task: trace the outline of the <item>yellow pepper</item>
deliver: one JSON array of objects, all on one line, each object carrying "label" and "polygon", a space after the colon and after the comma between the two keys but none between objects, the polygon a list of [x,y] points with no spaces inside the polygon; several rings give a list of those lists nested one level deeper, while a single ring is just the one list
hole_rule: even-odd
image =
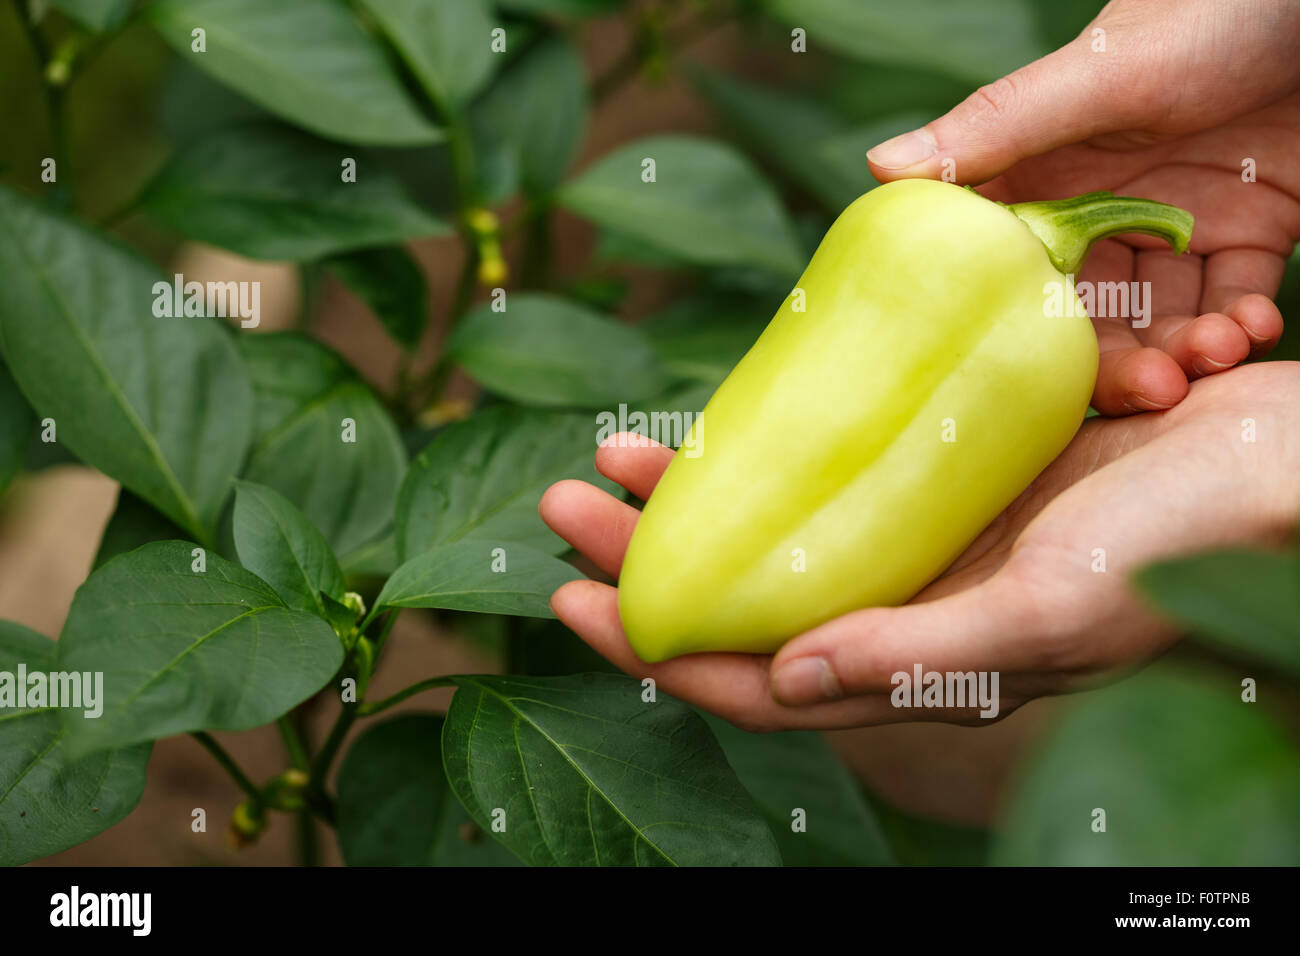
[{"label": "yellow pepper", "polygon": [[649,663],[698,651],[772,652],[792,636],[853,609],[904,603],[943,571],[1069,443],[1085,416],[1098,369],[1097,339],[1072,281],[1091,244],[1103,236],[1135,232],[1158,235],[1185,252],[1193,223],[1189,213],[1163,204],[1096,193],[1074,199],[1004,206],[954,184],[907,179],[879,187],[850,204],[829,230],[801,278],[760,338],[717,390],[694,426],[699,456],[676,455],[647,503],[628,548],[619,583],[619,614],[634,651]]}]

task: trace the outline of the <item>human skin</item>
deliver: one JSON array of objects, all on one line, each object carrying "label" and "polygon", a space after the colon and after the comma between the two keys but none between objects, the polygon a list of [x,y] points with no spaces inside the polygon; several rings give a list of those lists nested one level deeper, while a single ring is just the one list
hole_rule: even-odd
[{"label": "human skin", "polygon": [[[1187,394],[1189,380],[1222,371],[1274,347],[1282,331],[1282,317],[1273,302],[1289,255],[1300,236],[1300,69],[1300,5],[1290,0],[1114,0],[1072,43],[980,89],[944,116],[867,152],[872,172],[882,182],[911,177],[942,178],[946,163],[960,184],[978,184],[983,196],[1005,202],[1059,198],[1101,189],[1158,200],[1187,209],[1197,218],[1189,256],[1178,256],[1146,236],[1107,240],[1094,247],[1080,280],[1151,282],[1155,313],[1149,327],[1135,330],[1125,318],[1095,319],[1101,355],[1093,406],[1107,416],[1171,407]],[[1254,160],[1257,182],[1243,182],[1243,160]],[[1097,29],[1104,31],[1105,51],[1093,50]]]},{"label": "human skin", "polygon": [[[999,671],[1002,717],[1032,697],[1078,689],[1158,655],[1176,639],[1177,631],[1144,604],[1129,581],[1134,571],[1161,558],[1231,546],[1277,546],[1287,541],[1300,513],[1300,362],[1250,364],[1193,383],[1186,398],[1167,412],[1087,421],[1068,447],[946,571],[907,605],[856,610],[796,637],[774,655],[705,653],[645,665],[631,650],[620,626],[615,587],[593,580],[570,582],[555,592],[550,603],[560,620],[613,663],[633,676],[654,678],[661,689],[750,730],[829,729],[922,719],[987,724],[974,710],[892,707],[890,676],[920,663],[926,671]],[[616,577],[640,511],[586,482],[570,480],[548,488],[538,509],[548,525],[612,577]],[[644,500],[674,454],[661,445],[617,436],[596,452],[597,470]],[[1106,570],[1093,570],[1097,548],[1105,549]],[[1256,441],[1244,440],[1243,421],[1253,421]]]}]

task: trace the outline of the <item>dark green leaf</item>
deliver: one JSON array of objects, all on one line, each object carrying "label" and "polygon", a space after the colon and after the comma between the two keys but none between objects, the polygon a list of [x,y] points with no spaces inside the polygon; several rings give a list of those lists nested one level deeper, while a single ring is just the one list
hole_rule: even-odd
[{"label": "dark green leaf", "polygon": [[437,0],[361,0],[362,6],[369,10],[430,96],[447,111],[455,110],[489,79],[497,58],[491,48],[491,32],[497,24],[491,19],[487,0]]},{"label": "dark green leaf", "polygon": [[964,99],[972,91],[972,84],[932,71],[900,66],[896,64],[844,61],[832,61],[831,81],[819,83],[808,90],[854,124],[865,124],[902,113],[920,113],[929,121],[945,113]]},{"label": "dark green leaf", "polygon": [[1137,585],[1171,616],[1210,642],[1300,675],[1300,561],[1295,554],[1232,551],[1167,561],[1144,569],[1136,575]]},{"label": "dark green leaf", "polygon": [[[142,795],[151,744],[141,744],[73,759],[69,757],[59,711],[49,707],[17,707],[17,700],[0,705],[0,866],[17,866],[79,844],[120,821],[132,811]],[[11,675],[16,682],[19,664],[24,666],[28,676],[58,672],[55,643],[19,624],[0,620],[0,675]],[[84,707],[67,711],[69,720],[89,722]]]},{"label": "dark green leaf", "polygon": [[4,490],[22,467],[26,452],[36,421],[35,415],[18,388],[5,364],[0,360],[0,493]]},{"label": "dark green leaf", "polygon": [[640,327],[648,336],[666,369],[676,375],[717,386],[727,376],[757,339],[766,326],[768,319],[755,302],[710,296],[702,296],[684,300],[644,321]]},{"label": "dark green leaf", "polygon": [[452,795],[443,769],[440,743],[443,721],[438,715],[403,715],[369,728],[352,746],[340,767],[337,800],[339,846],[348,866],[517,866],[516,858],[480,830]]},{"label": "dark green leaf", "polygon": [[396,342],[409,350],[413,350],[421,339],[430,315],[429,293],[424,272],[407,250],[400,245],[355,251],[326,259],[323,264],[368,306]]},{"label": "dark green leaf", "polygon": [[[993,862],[1000,865],[1237,866],[1295,865],[1300,859],[1300,757],[1291,741],[1252,704],[1243,702],[1234,678],[1203,679],[1180,671],[1158,667],[1082,699],[1043,742],[1039,754],[1028,763],[1004,817],[994,847]],[[1092,831],[1096,809],[1105,810],[1105,832]]]},{"label": "dark green leaf", "polygon": [[499,6],[504,9],[516,12],[530,14],[547,14],[581,16],[593,16],[608,12],[628,5],[629,0],[497,0]]},{"label": "dark green leaf", "polygon": [[[656,702],[644,702],[641,682],[621,675],[586,674],[554,678],[467,676],[455,678],[458,686],[443,729],[443,759],[452,789],[477,823],[527,862],[536,865],[780,865],[780,855],[765,821],[736,777],[704,721],[687,706],[660,693]],[[504,825],[504,832],[493,832],[493,821]]]},{"label": "dark green leaf", "polygon": [[92,31],[100,32],[116,26],[122,22],[130,11],[132,0],[48,0],[51,6],[61,9],[73,19]]},{"label": "dark green leaf", "polygon": [[[380,536],[391,522],[395,497],[406,468],[406,454],[395,425],[375,396],[331,350],[296,332],[240,336],[239,343],[253,380],[257,411],[254,444],[242,477],[271,487],[293,502],[322,533],[336,555],[348,555]],[[353,441],[345,441],[344,420],[354,422]]]},{"label": "dark green leaf", "polygon": [[936,70],[964,81],[978,83],[993,80],[1051,51],[1037,36],[1034,16],[1025,0],[912,0],[904,5],[864,3],[859,0],[762,0],[769,12],[793,27],[807,29],[809,55],[814,55],[819,45],[858,59],[889,62]]},{"label": "dark green leaf", "polygon": [[247,481],[238,481],[236,485],[233,533],[240,563],[272,587],[286,605],[329,618],[321,594],[341,601],[345,590],[343,574],[335,557],[321,534],[293,504],[273,489]]},{"label": "dark green leaf", "polygon": [[[733,769],[766,818],[786,866],[873,866],[893,864],[895,860],[872,809],[863,797],[859,787],[820,734],[808,732],[750,734],[713,715],[701,714],[719,741]],[[793,829],[797,818],[805,828],[801,833]]]},{"label": "dark green leaf", "polygon": [[70,745],[81,753],[192,731],[247,729],[272,721],[322,688],[342,664],[342,646],[328,624],[311,614],[287,608],[270,587],[255,576],[209,551],[205,554],[206,571],[194,572],[191,542],[173,541],[149,544],[114,559],[92,573],[76,594],[58,645],[60,670],[103,672],[107,703],[101,717],[92,721],[64,722]]},{"label": "dark green leaf", "polygon": [[345,575],[371,576],[385,578],[395,570],[399,562],[393,533],[391,529],[380,536],[341,556],[340,563]]},{"label": "dark green leaf", "polygon": [[92,568],[98,568],[113,558],[151,542],[184,538],[184,532],[156,509],[124,488],[119,490],[115,507],[103,532]]},{"label": "dark green leaf", "polygon": [[[305,261],[353,249],[390,245],[404,240],[445,234],[448,228],[416,203],[395,178],[374,164],[338,146],[278,124],[256,123],[232,129],[219,129],[177,155],[152,182],[141,203],[156,218],[182,234],[258,259]],[[342,162],[345,157],[357,158],[357,182],[342,182]]]},{"label": "dark green leaf", "polygon": [[988,830],[917,816],[901,811],[879,800],[873,800],[871,804],[894,854],[901,864],[908,866],[982,866],[987,862],[991,838]]},{"label": "dark green leaf", "polygon": [[211,318],[158,318],[153,315],[154,285],[162,279],[151,264],[112,240],[52,214],[5,189],[0,189],[0,274],[6,277],[0,296],[0,332],[11,373],[34,408],[57,421],[57,436],[82,459],[143,497],[192,535],[208,540],[230,488],[230,481],[248,445],[251,397],[247,376],[228,338]]},{"label": "dark green leaf", "polygon": [[560,554],[570,547],[544,524],[536,511],[542,494],[551,484],[570,477],[585,480],[616,494],[617,486],[594,470],[597,427],[596,416],[524,409],[506,404],[487,408],[466,421],[447,426],[411,464],[398,497],[396,512],[397,553],[405,559],[437,546],[465,539],[498,539],[518,542],[550,554]]},{"label": "dark green leaf", "polygon": [[929,118],[922,114],[893,114],[862,125],[844,129],[812,144],[811,151],[816,161],[830,180],[842,184],[844,202],[835,212],[878,184],[867,167],[865,156],[869,149],[897,135],[924,125]]},{"label": "dark green leaf", "polygon": [[[362,30],[346,4],[337,0],[161,0],[147,8],[146,16],[178,54],[275,114],[316,133],[345,142],[394,145],[418,145],[437,141],[443,134],[418,111],[388,59],[382,44]],[[201,27],[206,33],[206,52],[194,52],[192,31]]]},{"label": "dark green leaf", "polygon": [[510,295],[505,311],[496,313],[488,303],[466,315],[448,342],[447,355],[463,367],[487,389],[524,403],[551,406],[615,407],[618,403],[639,400],[666,388],[670,381],[642,333],[573,302],[549,295],[523,293]]},{"label": "dark green leaf", "polygon": [[751,84],[722,73],[698,69],[691,72],[692,79],[714,104],[723,120],[732,126],[765,157],[823,202],[830,210],[837,212],[875,185],[863,153],[858,156],[860,171],[846,177],[842,166],[832,166],[813,145],[843,130],[847,122],[817,100]]},{"label": "dark green leaf", "polygon": [[570,43],[557,35],[535,46],[497,80],[487,93],[474,103],[470,113],[476,142],[476,153],[482,165],[497,172],[484,183],[484,202],[501,202],[520,187],[533,196],[549,193],[562,179],[582,139],[587,113],[587,97],[582,61]]},{"label": "dark green leaf", "polygon": [[521,618],[511,622],[514,626],[507,640],[508,663],[507,670],[513,674],[533,676],[564,676],[592,672],[619,673],[618,669],[562,624],[555,620]]},{"label": "dark green leaf", "polygon": [[373,607],[422,607],[549,618],[554,616],[549,606],[550,595],[563,584],[584,577],[575,568],[558,558],[517,543],[474,539],[451,543],[416,556],[399,567],[387,581]]},{"label": "dark green leaf", "polygon": [[[640,140],[614,150],[563,187],[556,196],[559,202],[582,216],[701,265],[755,265],[794,277],[803,269],[804,259],[791,225],[772,188],[747,159],[725,144],[693,136],[665,135]],[[642,182],[643,163],[647,158],[655,162],[655,182]]]}]

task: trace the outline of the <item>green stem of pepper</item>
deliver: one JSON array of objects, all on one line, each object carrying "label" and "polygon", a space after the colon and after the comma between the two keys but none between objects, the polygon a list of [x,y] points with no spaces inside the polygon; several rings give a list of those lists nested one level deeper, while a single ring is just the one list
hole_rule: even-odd
[{"label": "green stem of pepper", "polygon": [[1141,233],[1164,239],[1180,254],[1188,249],[1194,222],[1192,215],[1183,209],[1155,201],[1130,197],[1117,197],[1104,190],[1062,200],[1019,203],[1007,206],[1043,242],[1053,266],[1063,274],[1076,275],[1093,244],[1100,239],[1118,234]]}]

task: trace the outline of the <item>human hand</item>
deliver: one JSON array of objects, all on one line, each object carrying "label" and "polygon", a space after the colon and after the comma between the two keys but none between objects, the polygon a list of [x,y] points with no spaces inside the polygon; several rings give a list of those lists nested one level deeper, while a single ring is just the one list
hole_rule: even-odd
[{"label": "human hand", "polygon": [[[1293,424],[1300,401],[1300,362],[1254,364],[1195,383],[1185,401],[1163,414],[1087,421],[1062,455],[937,579],[905,606],[870,608],[848,613],[791,640],[775,655],[706,653],[646,665],[631,651],[619,621],[615,587],[586,579],[558,589],[550,602],[560,620],[621,669],[638,677],[653,677],[661,689],[750,730],[825,729],[920,719],[980,723],[976,710],[896,709],[889,700],[891,675],[921,664],[926,671],[997,671],[1000,675],[1000,717],[1032,697],[1075,689],[1109,671],[1138,664],[1165,649],[1177,637],[1174,629],[1145,608],[1128,583],[1131,572],[1162,557],[1235,545],[1266,545],[1286,541],[1300,507],[1300,433]],[[548,488],[538,509],[549,526],[611,576],[616,576],[640,512],[586,482],[570,480]],[[647,441],[634,447],[606,445],[596,452],[597,469],[641,498],[648,498],[674,453]],[[1253,420],[1257,441],[1243,440],[1243,419]],[[1105,571],[1095,571],[1096,549],[1104,549]]]},{"label": "human hand", "polygon": [[[949,170],[960,183],[983,184],[979,192],[1002,203],[1057,198],[1103,189],[1167,202],[1192,212],[1196,221],[1190,256],[1177,256],[1157,241],[1140,236],[1099,242],[1078,279],[1084,282],[1150,282],[1154,304],[1149,326],[1135,329],[1127,316],[1094,317],[1101,355],[1093,406],[1108,416],[1171,407],[1186,396],[1189,380],[1221,371],[1273,348],[1282,332],[1282,316],[1272,300],[1300,232],[1300,56],[1300,7],[1291,0],[1113,0],[1072,43],[979,90],[935,122],[868,151],[872,172],[882,182],[911,177],[940,178]],[[1257,181],[1243,181],[1243,162],[1251,159]]]}]

